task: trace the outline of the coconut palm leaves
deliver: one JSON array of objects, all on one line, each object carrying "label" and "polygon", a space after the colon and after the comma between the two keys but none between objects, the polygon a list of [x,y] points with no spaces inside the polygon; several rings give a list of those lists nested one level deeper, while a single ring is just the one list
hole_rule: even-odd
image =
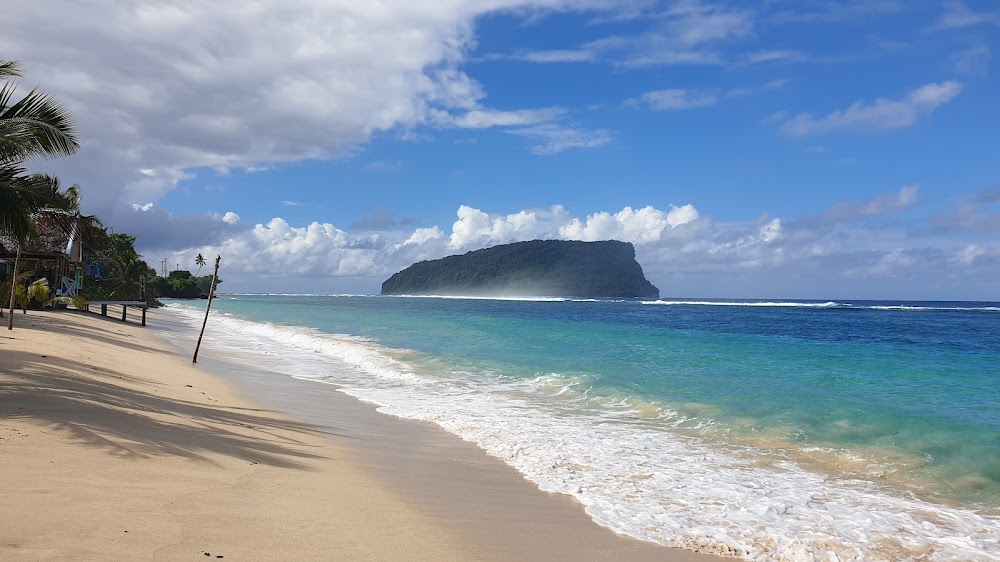
[{"label": "coconut palm leaves", "polygon": [[21,76],[20,65],[17,61],[0,61],[0,79],[8,80],[0,89],[0,165],[15,165],[33,157],[57,157],[73,154],[80,148],[71,119],[64,105],[35,88],[19,100],[13,100],[18,85],[9,79]]},{"label": "coconut palm leaves", "polygon": [[21,244],[36,233],[32,216],[43,209],[53,207],[59,204],[58,200],[51,199],[44,186],[31,176],[27,176],[22,168],[14,166],[0,166],[0,234],[8,234]]},{"label": "coconut palm leaves", "polygon": [[18,84],[10,80],[21,75],[19,62],[0,60],[0,80],[7,80],[0,88],[0,234],[10,234],[21,244],[33,234],[32,215],[44,208],[65,208],[68,200],[42,178],[27,176],[22,162],[35,157],[59,157],[77,152],[79,145],[72,122],[64,106],[47,95],[34,89],[18,101],[14,99]]},{"label": "coconut palm leaves", "polygon": [[[10,303],[10,308],[13,312],[13,303],[16,302],[22,306],[22,310],[26,312],[27,302],[27,292],[23,284],[32,276],[32,272],[22,271],[17,271],[14,275],[9,275],[7,280],[0,285],[0,304],[6,303]],[[0,317],[4,317],[4,311],[0,307]]]}]

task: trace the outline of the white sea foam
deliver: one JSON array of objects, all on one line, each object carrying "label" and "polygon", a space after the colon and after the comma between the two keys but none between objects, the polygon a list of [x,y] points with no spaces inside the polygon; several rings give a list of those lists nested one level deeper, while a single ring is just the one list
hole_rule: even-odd
[{"label": "white sea foam", "polygon": [[893,311],[975,311],[996,312],[1000,311],[1000,307],[989,306],[977,307],[945,306],[895,305],[857,305],[849,303],[842,303],[833,301],[821,302],[766,301],[704,301],[682,300],[657,300],[655,301],[641,301],[645,305],[661,305],[676,306],[681,305],[704,306],[739,307],[776,307],[799,308],[842,308],[876,310]]},{"label": "white sea foam", "polygon": [[801,302],[785,302],[781,301],[767,302],[745,301],[689,301],[683,300],[673,301],[658,300],[654,301],[643,301],[642,304],[651,305],[683,305],[716,306],[751,307],[794,307],[817,308],[851,307],[851,304],[844,304],[831,301],[821,303]]},{"label": "white sea foam", "polygon": [[[624,534],[665,545],[733,555],[754,561],[799,560],[933,560],[990,561],[1000,559],[1000,520],[963,509],[943,506],[896,495],[869,482],[828,478],[785,460],[774,460],[753,449],[724,447],[665,429],[679,417],[665,408],[661,413],[665,424],[636,418],[636,405],[628,399],[613,399],[595,408],[588,378],[552,374],[522,381],[457,373],[417,373],[411,364],[389,357],[389,351],[364,338],[324,334],[310,329],[255,323],[220,314],[213,322],[220,345],[250,352],[264,348],[287,351],[272,358],[275,366],[285,361],[290,375],[338,385],[343,392],[378,405],[381,412],[434,422],[514,467],[544,490],[569,494],[580,500],[594,520]],[[198,312],[174,307],[170,308],[195,327],[199,323]]]},{"label": "white sea foam", "polygon": [[456,295],[407,295],[386,295],[383,297],[392,298],[414,298],[437,299],[474,300],[513,301],[532,302],[564,302],[571,299],[560,297],[522,296],[478,296]]},{"label": "white sea foam", "polygon": [[927,306],[905,305],[877,305],[875,306],[865,307],[875,310],[889,310],[912,311],[972,311],[995,312],[1000,311],[1000,307],[993,307],[989,306],[981,307],[943,307]]},{"label": "white sea foam", "polygon": [[294,297],[369,297],[374,295],[360,294],[338,294],[316,293],[218,293],[219,295],[230,296],[271,296]]}]

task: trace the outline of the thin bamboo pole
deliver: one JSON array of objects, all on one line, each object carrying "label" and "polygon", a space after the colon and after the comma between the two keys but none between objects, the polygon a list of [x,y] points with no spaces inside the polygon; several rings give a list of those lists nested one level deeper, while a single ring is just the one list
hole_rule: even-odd
[{"label": "thin bamboo pole", "polygon": [[21,245],[19,242],[15,259],[13,274],[11,278],[11,294],[9,308],[8,330],[13,330],[14,310],[14,297],[16,286],[18,267],[21,254]]},{"label": "thin bamboo pole", "polygon": [[197,359],[202,339],[205,329],[214,296],[214,291],[221,261],[221,255],[217,255],[213,277],[208,297],[208,301],[205,315],[203,323],[196,346],[193,357],[192,362],[197,364]]}]

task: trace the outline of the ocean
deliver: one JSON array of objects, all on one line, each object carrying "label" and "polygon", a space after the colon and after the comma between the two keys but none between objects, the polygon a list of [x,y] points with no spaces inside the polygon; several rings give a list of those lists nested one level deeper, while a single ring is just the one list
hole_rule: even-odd
[{"label": "ocean", "polygon": [[[367,296],[223,295],[215,300],[205,342],[248,358],[266,356],[275,374],[326,383],[397,417],[431,421],[513,466],[542,490],[574,495],[594,520],[621,533],[669,546],[734,555],[750,560],[1000,560],[1000,303],[983,302],[614,300],[610,299],[494,299]],[[205,301],[170,301],[165,312],[200,328]]]}]

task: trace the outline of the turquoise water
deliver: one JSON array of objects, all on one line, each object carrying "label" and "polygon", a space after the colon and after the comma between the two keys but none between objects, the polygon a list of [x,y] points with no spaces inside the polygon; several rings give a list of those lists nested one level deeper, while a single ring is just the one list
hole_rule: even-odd
[{"label": "turquoise water", "polygon": [[[990,560],[1000,556],[1000,305],[994,303],[609,301],[448,299],[440,298],[228,295],[215,301],[216,319],[210,323],[218,340],[254,352],[291,355],[287,374],[333,384],[396,415],[433,421],[498,456],[546,489],[577,495],[597,521],[638,538],[707,551],[735,553],[749,559],[816,559],[830,552],[867,559]],[[193,321],[196,314],[180,302],[175,310]]]}]

